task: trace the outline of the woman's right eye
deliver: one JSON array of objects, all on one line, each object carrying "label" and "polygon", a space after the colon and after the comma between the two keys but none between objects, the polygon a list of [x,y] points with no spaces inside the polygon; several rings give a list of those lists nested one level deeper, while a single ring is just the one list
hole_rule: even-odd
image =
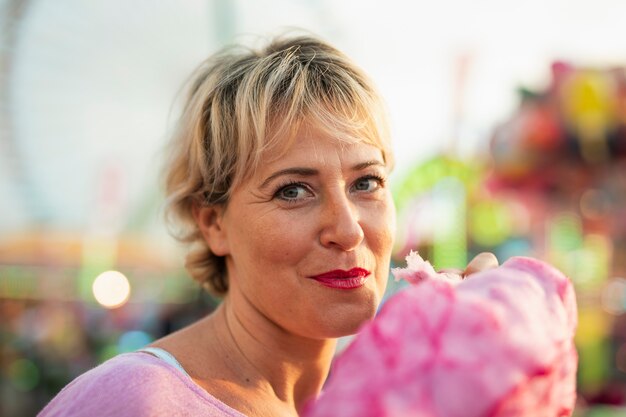
[{"label": "woman's right eye", "polygon": [[306,197],[311,195],[311,193],[304,185],[300,184],[290,184],[282,187],[275,193],[275,197],[281,200],[289,202],[295,202],[300,200]]}]

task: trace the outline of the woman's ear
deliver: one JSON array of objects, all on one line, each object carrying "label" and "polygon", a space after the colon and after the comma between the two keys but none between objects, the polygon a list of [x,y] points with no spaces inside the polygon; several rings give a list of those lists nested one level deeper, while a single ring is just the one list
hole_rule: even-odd
[{"label": "woman's ear", "polygon": [[224,208],[222,205],[213,205],[201,206],[195,205],[192,209],[192,213],[195,221],[203,237],[213,254],[220,256],[226,256],[229,252],[229,248],[226,230],[223,220]]}]

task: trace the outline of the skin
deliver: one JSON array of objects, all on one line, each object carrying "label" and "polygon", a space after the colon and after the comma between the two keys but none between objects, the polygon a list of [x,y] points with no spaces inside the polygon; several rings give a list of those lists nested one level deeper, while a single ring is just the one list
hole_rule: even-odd
[{"label": "skin", "polygon": [[[364,143],[345,144],[326,136],[312,127],[299,132],[293,144],[284,152],[265,154],[256,174],[235,188],[227,207],[203,206],[194,208],[194,218],[213,253],[226,258],[230,289],[219,309],[204,319],[153,344],[172,353],[199,386],[231,407],[249,416],[297,416],[306,401],[319,393],[328,374],[337,337],[354,334],[362,323],[373,317],[384,293],[388,276],[395,224],[394,206],[386,180],[388,173],[380,149]],[[337,269],[347,270],[358,266],[371,272],[363,287],[347,290],[326,287],[309,277]],[[469,264],[465,274],[498,265],[496,257],[482,254]]]},{"label": "skin", "polygon": [[480,253],[470,261],[464,270],[453,268],[447,268],[438,272],[448,272],[458,274],[465,277],[478,272],[498,267],[499,263],[496,257],[493,253],[485,252]]},{"label": "skin", "polygon": [[466,276],[485,270],[495,268],[499,265],[498,261],[496,257],[493,253],[485,252],[479,254],[473,259],[472,259],[463,272],[463,275]]},{"label": "skin", "polygon": [[[395,219],[392,197],[386,183],[388,171],[379,148],[363,143],[345,144],[314,129],[303,129],[286,152],[264,155],[258,172],[233,190],[227,207],[197,207],[194,215],[206,241],[214,253],[226,258],[230,286],[228,294],[216,312],[201,321],[154,344],[171,352],[200,386],[230,406],[250,416],[296,416],[306,400],[318,394],[328,373],[337,337],[355,333],[363,322],[373,317],[384,293],[388,277]],[[310,277],[337,269],[348,270],[357,266],[371,272],[362,288],[343,290],[324,286]]]}]

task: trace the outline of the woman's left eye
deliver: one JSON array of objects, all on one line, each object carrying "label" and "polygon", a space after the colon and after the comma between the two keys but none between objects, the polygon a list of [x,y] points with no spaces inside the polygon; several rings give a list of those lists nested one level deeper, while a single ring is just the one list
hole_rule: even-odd
[{"label": "woman's left eye", "polygon": [[376,190],[382,187],[385,181],[382,178],[374,176],[367,176],[360,178],[354,182],[353,187],[355,191],[371,192]]}]

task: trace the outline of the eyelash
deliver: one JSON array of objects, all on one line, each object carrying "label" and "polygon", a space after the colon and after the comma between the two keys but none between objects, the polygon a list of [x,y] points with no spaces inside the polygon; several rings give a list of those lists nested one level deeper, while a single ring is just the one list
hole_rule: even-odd
[{"label": "eyelash", "polygon": [[[310,192],[311,191],[308,185],[304,183],[297,181],[288,181],[279,185],[273,195],[273,197],[290,204],[294,204],[299,201],[296,199],[285,199],[280,197],[280,193],[287,188],[295,186],[298,186],[303,188]],[[355,184],[360,181],[367,180],[375,180],[378,184],[378,188],[368,192],[372,192],[384,187],[386,183],[386,179],[382,176],[375,174],[368,174],[357,179],[353,184]]]},{"label": "eyelash", "polygon": [[273,195],[273,198],[276,198],[282,201],[291,204],[297,203],[297,199],[289,199],[281,198],[280,195],[281,192],[290,187],[298,186],[303,188],[310,192],[310,188],[304,183],[296,181],[287,181],[287,182],[280,184],[277,188]]},{"label": "eyelash", "polygon": [[356,180],[355,183],[359,181],[372,179],[376,181],[378,184],[379,188],[384,188],[384,187],[386,183],[386,179],[383,177],[377,174],[368,174]]}]

